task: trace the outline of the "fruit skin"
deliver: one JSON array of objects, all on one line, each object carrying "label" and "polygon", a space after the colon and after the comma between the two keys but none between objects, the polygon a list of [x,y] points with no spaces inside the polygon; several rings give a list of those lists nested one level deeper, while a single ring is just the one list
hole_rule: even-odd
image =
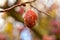
[{"label": "fruit skin", "polygon": [[37,14],[32,10],[28,10],[24,16],[24,23],[30,28],[31,28],[36,24],[37,18]]}]

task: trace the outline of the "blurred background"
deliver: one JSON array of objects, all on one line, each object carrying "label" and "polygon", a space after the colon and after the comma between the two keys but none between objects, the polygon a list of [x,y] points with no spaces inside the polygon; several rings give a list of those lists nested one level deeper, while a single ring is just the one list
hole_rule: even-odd
[{"label": "blurred background", "polygon": [[25,4],[25,6],[21,5],[23,6],[18,6],[11,9],[7,9],[9,8],[15,5],[23,3],[28,2],[34,1],[34,0],[0,0],[0,11],[5,10],[5,9],[8,11],[0,12],[0,40],[60,40],[60,0],[35,0],[36,1],[34,2]]}]

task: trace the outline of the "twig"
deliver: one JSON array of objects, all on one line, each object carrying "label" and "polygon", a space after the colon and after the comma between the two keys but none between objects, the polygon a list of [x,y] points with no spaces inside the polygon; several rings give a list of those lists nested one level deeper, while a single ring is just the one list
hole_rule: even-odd
[{"label": "twig", "polygon": [[25,4],[30,3],[32,3],[36,1],[37,0],[34,0],[30,2],[27,2],[19,4],[14,5],[11,7],[0,11],[1,12],[9,11],[10,10],[18,6],[23,6],[21,5],[25,6]]},{"label": "twig", "polygon": [[[10,10],[16,7],[21,6],[25,6],[25,4],[32,3],[36,1],[37,0],[34,0],[30,2],[27,2],[19,4],[13,5],[13,6],[3,10],[0,10],[0,12],[5,12]],[[51,17],[48,13],[44,12],[43,12],[39,10],[35,7],[31,5],[30,6],[34,8],[38,11],[42,13],[43,13],[49,17]]]},{"label": "twig", "polygon": [[42,11],[37,9],[37,8],[31,5],[29,5],[38,11],[48,16],[48,17],[52,17],[47,13]]}]

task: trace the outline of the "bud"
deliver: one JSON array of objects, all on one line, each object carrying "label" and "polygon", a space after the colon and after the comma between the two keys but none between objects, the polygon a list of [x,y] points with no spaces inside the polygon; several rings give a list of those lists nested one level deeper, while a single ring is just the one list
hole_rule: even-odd
[{"label": "bud", "polygon": [[31,10],[28,10],[24,17],[24,23],[30,28],[31,28],[35,25],[37,20],[37,16],[35,12]]},{"label": "bud", "polygon": [[32,10],[28,10],[24,16],[24,22],[26,26],[27,24],[27,28],[28,27],[34,31],[39,37],[41,37],[40,28],[38,21],[38,17],[37,13],[36,13]]},{"label": "bud", "polygon": [[[31,30],[35,32],[37,36],[39,36],[40,39],[43,35],[49,34],[48,28],[47,27],[47,23],[45,24],[44,21],[47,22],[46,21],[45,19],[43,22],[41,22],[41,15],[38,15],[38,11],[37,13],[34,9],[34,12],[33,10],[29,10],[25,13],[24,18],[24,22],[26,26],[27,24],[27,28],[28,27],[31,29],[33,29]],[[43,23],[43,27],[42,25]],[[44,15],[44,17],[45,17],[45,16]]]}]

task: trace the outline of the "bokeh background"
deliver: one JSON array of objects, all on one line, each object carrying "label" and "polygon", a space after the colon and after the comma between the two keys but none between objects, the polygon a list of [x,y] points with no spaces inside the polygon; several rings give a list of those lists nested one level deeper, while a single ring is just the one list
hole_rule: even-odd
[{"label": "bokeh background", "polygon": [[[31,5],[33,5],[35,8],[37,8],[38,10],[34,9],[33,7],[30,6],[30,4],[28,3],[28,4],[26,4],[26,6],[18,6],[8,11],[5,11],[5,12],[0,12],[0,38],[1,40],[5,40],[6,39],[6,40],[41,40],[42,39],[42,40],[60,40],[60,0],[37,0],[31,4]],[[41,33],[42,36],[42,38],[41,38],[38,36],[39,34],[36,34],[37,33],[30,29],[29,27],[24,24],[23,19],[25,15],[25,13],[27,13],[28,10],[33,10],[33,12],[35,12],[38,15],[39,18],[38,18],[39,22],[37,22],[37,24],[39,23],[39,30],[37,30],[38,32]],[[20,4],[21,3],[29,2],[34,0],[19,0],[17,1],[17,0],[0,0],[0,11],[11,7],[17,4]],[[42,12],[46,12],[47,14],[43,13]],[[42,12],[40,12],[38,10],[42,11]],[[28,21],[32,23],[32,21]],[[47,14],[49,14],[47,15]],[[34,15],[33,15],[34,16]],[[50,17],[49,17],[50,16]],[[33,20],[34,21],[34,20]],[[37,29],[37,28],[36,29]]]}]

